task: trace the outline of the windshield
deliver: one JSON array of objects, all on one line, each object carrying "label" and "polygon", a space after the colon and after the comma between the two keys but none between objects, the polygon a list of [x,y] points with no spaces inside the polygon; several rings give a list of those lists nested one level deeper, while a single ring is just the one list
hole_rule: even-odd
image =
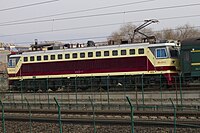
[{"label": "windshield", "polygon": [[9,58],[8,65],[8,67],[13,68],[11,67],[15,67],[18,62],[20,57],[15,57],[13,58]]},{"label": "windshield", "polygon": [[157,49],[156,53],[156,57],[159,58],[166,58],[167,56],[166,49],[164,48],[160,48],[158,49]]},{"label": "windshield", "polygon": [[179,52],[176,48],[172,47],[169,48],[170,53],[170,57],[173,58],[178,58]]},{"label": "windshield", "polygon": [[159,59],[164,58],[168,58],[168,55],[166,47],[159,47],[161,48],[156,48],[155,50],[155,54],[156,58],[161,58]]}]

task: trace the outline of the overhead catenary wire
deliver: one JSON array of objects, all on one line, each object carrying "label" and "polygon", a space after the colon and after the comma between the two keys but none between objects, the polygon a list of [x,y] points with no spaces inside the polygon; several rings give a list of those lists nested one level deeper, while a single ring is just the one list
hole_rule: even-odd
[{"label": "overhead catenary wire", "polygon": [[0,9],[0,12],[5,11],[17,9],[22,8],[34,6],[39,5],[50,3],[55,2],[60,0],[48,0],[50,1],[46,1],[35,3],[29,4],[18,6],[8,8]]},{"label": "overhead catenary wire", "polygon": [[148,11],[163,10],[167,9],[180,8],[187,7],[200,6],[200,3],[196,3],[192,4],[187,4],[183,5],[169,6],[162,7],[152,8],[143,9],[135,10],[124,11],[116,12],[105,13],[97,14],[93,14],[80,16],[68,17],[61,18],[51,19],[40,20],[32,21],[20,22],[12,23],[0,24],[1,28],[2,26],[17,25],[25,24],[38,23],[48,22],[55,21],[67,20],[74,19],[78,19],[92,17],[107,16],[113,15],[117,15],[121,14],[130,13],[143,12]]},{"label": "overhead catenary wire", "polygon": [[16,20],[12,21],[9,21],[0,23],[1,24],[10,23],[24,21],[38,19],[52,17],[64,15],[78,13],[86,12],[91,11],[100,10],[104,9],[117,7],[128,6],[136,4],[146,3],[148,2],[157,1],[155,0],[142,0],[144,1],[140,1],[128,3],[113,5],[100,7],[94,8],[85,9],[81,10],[73,11],[68,12],[60,13],[49,15],[42,16],[29,18]]},{"label": "overhead catenary wire", "polygon": [[[57,42],[62,41],[68,41],[81,40],[95,39],[100,39],[110,37],[109,35],[104,35],[106,36],[93,36],[89,37],[77,38],[68,39],[64,39],[52,40],[55,41],[59,41]],[[17,43],[12,43],[15,44],[29,44],[34,42],[15,42]],[[42,41],[41,40],[41,42],[42,42]]]},{"label": "overhead catenary wire", "polygon": [[[103,36],[94,36],[88,37],[76,38],[66,39],[62,39],[50,40],[53,41],[76,41],[81,40],[96,39],[102,39],[106,38],[106,39],[113,36],[109,35],[103,35],[105,36],[101,35]],[[183,27],[184,28],[178,28],[168,29],[153,31],[154,32],[158,33],[161,32],[171,30],[176,30],[187,29]],[[34,42],[32,41],[28,42],[12,42],[15,44],[30,44]],[[200,24],[199,26],[198,26],[189,27],[194,29],[195,28],[200,28]],[[120,34],[119,36],[121,36]]]},{"label": "overhead catenary wire", "polygon": [[[59,29],[49,30],[38,31],[32,32],[16,33],[14,34],[0,35],[0,38],[4,37],[13,36],[25,35],[38,34],[53,32],[65,31],[74,30],[86,29],[90,28],[94,28],[105,27],[110,26],[121,25],[125,23],[119,22],[119,23],[115,23],[101,24],[97,25],[85,26],[78,27],[66,28]],[[193,15],[177,16],[169,17],[159,18],[156,19],[160,20],[164,20],[179,19],[187,18],[196,17],[200,17],[200,14],[196,14],[198,15]],[[143,22],[143,20],[138,20],[140,21],[131,21],[126,23],[136,23]]]}]

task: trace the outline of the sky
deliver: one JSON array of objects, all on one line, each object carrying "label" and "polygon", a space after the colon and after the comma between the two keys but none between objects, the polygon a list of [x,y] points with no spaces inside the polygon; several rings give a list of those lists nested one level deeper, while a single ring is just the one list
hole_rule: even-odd
[{"label": "sky", "polygon": [[[87,40],[94,40],[95,42],[102,41],[106,41],[108,36],[113,32],[118,31],[120,27],[128,22],[138,26],[143,23],[144,20],[151,19],[158,19],[159,23],[151,25],[147,28],[151,28],[156,31],[165,29],[166,28],[175,28],[178,26],[182,26],[186,24],[196,27],[200,26],[200,1],[194,0],[122,0],[55,0],[0,0],[1,4],[0,5],[0,42],[28,45],[36,39],[39,41],[61,41],[65,43],[78,43],[87,42]],[[31,19],[36,18],[38,19]]]}]

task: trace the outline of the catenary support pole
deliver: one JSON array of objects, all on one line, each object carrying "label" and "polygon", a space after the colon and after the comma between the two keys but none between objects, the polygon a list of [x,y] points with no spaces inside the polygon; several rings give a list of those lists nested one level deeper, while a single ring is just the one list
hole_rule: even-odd
[{"label": "catenary support pole", "polygon": [[48,77],[46,80],[46,86],[48,99],[48,109],[50,109],[50,103],[49,90]]},{"label": "catenary support pole", "polygon": [[134,107],[131,102],[130,98],[127,96],[126,97],[126,98],[130,106],[131,112],[131,133],[134,133],[134,117],[133,119],[134,111]]},{"label": "catenary support pole", "polygon": [[21,92],[20,90],[21,96],[21,100],[22,108],[23,110],[23,89],[22,91],[23,83],[23,79],[21,79],[20,82],[20,88]]},{"label": "catenary support pole", "polygon": [[180,93],[181,105],[181,110],[183,105],[182,92],[182,77],[181,73],[179,77],[180,89]]},{"label": "catenary support pole", "polygon": [[6,133],[5,122],[4,108],[4,105],[2,101],[0,100],[1,105],[2,109],[2,125],[3,133]]},{"label": "catenary support pole", "polygon": [[160,75],[160,90],[161,102],[161,106],[163,110],[163,100],[162,95],[163,97],[162,88],[162,75]]},{"label": "catenary support pole", "polygon": [[[124,98],[126,95],[126,77],[124,75],[123,80],[123,85],[122,83],[124,94]],[[124,99],[124,104],[126,110],[126,101],[127,103],[126,99]]]},{"label": "catenary support pole", "polygon": [[94,133],[96,133],[96,125],[95,120],[96,122],[95,117],[95,113],[94,104],[91,98],[90,97],[89,95],[89,99],[90,101],[92,106],[93,116],[93,123]]},{"label": "catenary support pole", "polygon": [[108,104],[108,109],[110,109],[110,100],[109,87],[109,76],[107,76],[106,79],[107,90],[107,94]]},{"label": "catenary support pole", "polygon": [[62,133],[62,127],[61,114],[60,105],[55,97],[54,98],[54,99],[58,108],[58,117],[60,130],[60,133]]},{"label": "catenary support pole", "polygon": [[30,133],[32,133],[32,127],[31,114],[31,107],[26,97],[25,96],[25,100],[27,104],[29,112],[29,125]]},{"label": "catenary support pole", "polygon": [[144,75],[143,73],[141,77],[142,81],[142,99],[143,109],[144,111]]},{"label": "catenary support pole", "polygon": [[172,104],[174,111],[174,133],[176,133],[176,107],[173,102],[171,98],[170,99],[170,100]]},{"label": "catenary support pole", "polygon": [[75,89],[76,95],[75,93],[76,100],[75,98],[76,102],[76,109],[78,109],[78,101],[77,98],[78,98],[77,94],[78,96],[77,92],[78,94],[77,87],[77,77],[75,77]]}]

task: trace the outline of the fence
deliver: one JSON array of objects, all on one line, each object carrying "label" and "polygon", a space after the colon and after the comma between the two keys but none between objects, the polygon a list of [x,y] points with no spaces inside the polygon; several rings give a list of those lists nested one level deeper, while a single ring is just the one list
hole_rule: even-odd
[{"label": "fence", "polygon": [[[134,111],[139,110],[147,110],[145,111],[152,110],[157,110],[160,108],[165,111],[170,110],[174,112],[174,118],[173,116],[174,122],[173,129],[175,133],[176,131],[177,125],[176,118],[177,120],[176,113],[177,110],[182,111],[188,110],[192,112],[199,112],[199,110],[197,109],[186,106],[181,106],[181,108],[175,104],[171,98],[168,98],[168,99],[171,103],[167,105],[158,106],[148,105],[138,105],[134,104],[134,102],[127,96],[123,99],[127,101],[126,108],[127,110],[131,110],[130,114],[131,120],[130,118],[131,124],[131,128],[128,130],[131,131],[133,133],[135,128],[134,125]],[[62,117],[61,119],[62,114],[62,110],[66,110],[70,109],[68,108],[63,107],[66,106],[65,103],[61,103],[61,101],[58,101],[57,98],[53,97],[55,98],[51,99],[52,102],[51,103],[50,109],[58,109],[58,115],[57,113],[58,119],[58,123],[56,124],[60,125],[57,127],[60,133],[61,133],[64,131],[62,121]],[[25,97],[24,98],[23,104],[19,104],[15,103],[16,104],[9,107],[15,106],[15,108],[28,109],[29,111],[29,131],[30,133],[35,129],[33,128],[32,113],[31,115],[32,109],[36,108],[35,107],[35,104],[33,103]],[[93,127],[93,131],[94,133],[98,132],[98,129],[96,127],[96,118],[95,111],[99,110],[101,108],[102,110],[102,105],[100,108],[100,105],[96,104],[96,102],[89,97],[88,98],[88,102],[86,108],[85,106],[86,111],[87,109],[93,111],[93,118],[90,118],[93,120],[90,125]],[[7,132],[6,125],[5,126],[6,121],[4,113],[4,109],[9,108],[5,106],[9,103],[7,103],[2,101],[0,101],[1,105],[1,109],[2,115],[1,120],[2,118],[2,132],[5,133]],[[199,126],[188,124],[183,125],[186,126],[183,128],[189,128],[193,127],[196,128],[200,128]],[[110,107],[111,108],[106,108],[105,110],[109,109],[116,110],[121,110],[121,108],[112,108],[111,104]],[[73,110],[80,109],[80,105],[77,109],[77,105],[74,105],[74,108]],[[43,108],[39,108],[42,109],[46,106],[43,104]],[[38,102],[37,106],[41,105]],[[72,106],[73,108],[73,105],[71,105]],[[103,105],[106,106],[108,105]]]},{"label": "fence", "polygon": [[[67,101],[68,105],[73,104],[77,104],[75,105],[86,103],[89,96],[98,104],[106,104],[108,105],[113,104],[113,101],[118,101],[121,105],[125,105],[128,103],[123,98],[130,94],[130,98],[134,101],[136,105],[140,104],[144,105],[153,103],[157,105],[169,104],[170,102],[168,98],[172,98],[174,102],[177,105],[181,106],[187,102],[188,105],[198,105],[199,101],[199,88],[198,83],[200,83],[200,77],[180,77],[182,76],[173,77],[170,85],[165,77],[161,76],[153,77],[147,77],[143,75],[140,76],[135,76],[107,77],[92,77],[84,78],[78,77],[74,78],[50,79],[42,79],[22,80],[18,81],[15,85],[15,87],[11,86],[9,91],[1,94],[9,101],[17,102],[22,101],[26,97],[34,103],[38,102],[42,103],[46,102],[50,105],[52,97],[57,97],[60,102]],[[187,91],[183,92],[183,90],[196,90],[194,91]]]},{"label": "fence", "polygon": [[31,79],[25,79],[15,80],[10,82],[9,90],[12,91],[17,91],[28,92],[32,91],[36,92],[40,91],[44,92],[51,91],[55,91],[76,92],[83,92],[88,91],[86,92],[101,91],[134,91],[161,90],[166,90],[187,89],[193,89],[200,86],[200,77],[187,77],[177,76],[169,77],[169,75],[164,75],[166,76],[160,75],[155,76],[151,75],[140,75],[138,76],[127,75],[123,76],[115,76],[109,77],[111,76],[95,77],[81,77],[55,78],[41,79],[34,77]]},{"label": "fence", "polygon": [[[135,110],[155,110],[153,111],[161,110],[159,111],[165,110],[174,111],[174,118],[176,118],[176,110],[189,111],[200,111],[200,104],[199,106],[200,99],[200,93],[198,83],[200,77],[188,77],[184,79],[183,77],[174,77],[171,85],[169,86],[168,82],[166,82],[165,78],[160,76],[156,78],[152,79],[149,77],[141,76],[137,77],[127,76],[122,77],[117,77],[113,78],[109,77],[104,77],[100,79],[95,77],[85,78],[79,78],[67,79],[69,78],[57,79],[53,83],[51,79],[39,80],[34,79],[29,81],[21,80],[17,86],[18,92],[13,88],[6,92],[2,92],[0,96],[3,104],[1,108],[3,113],[3,109],[12,108],[19,108],[24,109],[28,106],[31,113],[31,109],[53,109],[58,108],[58,116],[62,116],[60,110],[93,110],[94,112],[93,116],[95,116],[95,110],[128,110],[133,107],[132,113],[133,115]],[[94,131],[96,131],[95,124],[95,117],[93,117],[93,125]],[[31,117],[30,118],[30,130],[32,130]],[[128,103],[127,98],[126,100],[127,95],[130,99]],[[55,88],[57,88],[57,91],[51,91]],[[174,129],[176,129],[176,123],[174,123]],[[58,123],[61,127],[63,123]],[[131,101],[131,107],[129,105]],[[57,118],[61,120],[61,117]],[[133,127],[130,131],[133,131]],[[62,129],[59,130],[62,132]]]}]

